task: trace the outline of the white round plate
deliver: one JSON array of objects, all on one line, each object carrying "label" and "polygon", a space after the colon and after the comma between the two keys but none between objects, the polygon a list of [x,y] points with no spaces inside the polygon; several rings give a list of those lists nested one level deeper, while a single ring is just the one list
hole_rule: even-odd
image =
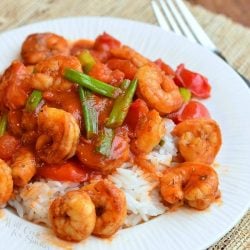
[{"label": "white round plate", "polygon": [[212,94],[210,99],[203,101],[210,111],[214,119],[220,124],[223,136],[223,145],[216,160],[220,165],[217,169],[220,180],[220,188],[222,195],[222,202],[214,205],[204,212],[200,212],[184,208],[174,212],[169,212],[146,223],[127,229],[119,231],[112,239],[104,240],[92,237],[78,244],[67,244],[58,240],[45,228],[28,222],[18,217],[6,208],[0,220],[0,230],[1,246],[9,249],[51,249],[59,247],[66,247],[78,249],[109,249],[126,249],[130,250],[145,249],[151,250],[156,249],[161,250],[172,249],[205,249],[218,240],[234,226],[249,208],[250,174],[250,134],[249,130],[250,126],[250,101],[249,88],[233,70],[219,58],[207,50],[196,44],[190,42],[185,38],[164,31],[156,26],[125,20],[111,18],[89,17],[81,17],[79,18],[68,18],[37,23],[4,33],[0,35],[0,71],[4,70],[19,54],[21,44],[29,33],[50,31],[57,33],[69,39],[86,38],[94,39],[97,35],[105,31],[114,36],[124,43],[134,48],[151,59],[161,58],[174,67],[181,63],[185,63],[188,68],[201,73],[207,76],[212,86]]}]

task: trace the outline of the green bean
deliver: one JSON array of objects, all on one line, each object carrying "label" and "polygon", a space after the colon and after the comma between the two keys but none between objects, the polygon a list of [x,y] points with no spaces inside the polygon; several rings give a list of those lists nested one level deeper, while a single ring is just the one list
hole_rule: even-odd
[{"label": "green bean", "polygon": [[130,105],[132,102],[134,94],[136,90],[137,84],[137,79],[133,79],[130,84],[125,91],[124,94],[120,95],[115,101],[111,112],[108,120],[106,124],[107,127],[114,128],[121,126],[125,119],[129,109]]},{"label": "green bean", "polygon": [[42,99],[42,92],[38,90],[33,90],[33,91],[28,98],[27,102],[26,103],[26,107],[25,107],[27,111],[31,112],[35,111],[35,110],[41,101]]},{"label": "green bean", "polygon": [[107,157],[109,157],[111,152],[112,144],[114,136],[114,130],[109,128],[104,127],[103,131],[100,133],[99,138],[99,144],[96,148],[96,151]]},{"label": "green bean", "polygon": [[87,90],[85,90],[81,87],[79,85],[79,95],[81,103],[82,110],[85,126],[87,140],[91,138],[98,133],[98,118],[97,113],[94,107],[93,107],[91,99],[92,99],[92,93]]},{"label": "green bean", "polygon": [[64,72],[64,77],[70,81],[71,81],[80,85],[81,86],[90,90],[101,95],[112,98],[116,98],[120,91],[120,89],[118,88],[98,80],[85,74],[80,72],[73,69],[67,68]]},{"label": "green bean", "polygon": [[84,50],[78,57],[79,60],[83,68],[84,72],[88,73],[92,68],[95,64],[96,63],[95,60],[88,50]]},{"label": "green bean", "polygon": [[126,79],[119,85],[121,86],[119,86],[121,90],[125,91],[129,86],[130,84],[130,80]]},{"label": "green bean", "polygon": [[190,90],[189,90],[186,88],[180,87],[179,90],[180,93],[184,101],[184,102],[188,102],[191,98],[191,94]]},{"label": "green bean", "polygon": [[7,116],[5,113],[0,119],[0,136],[4,135],[5,132],[7,127]]}]

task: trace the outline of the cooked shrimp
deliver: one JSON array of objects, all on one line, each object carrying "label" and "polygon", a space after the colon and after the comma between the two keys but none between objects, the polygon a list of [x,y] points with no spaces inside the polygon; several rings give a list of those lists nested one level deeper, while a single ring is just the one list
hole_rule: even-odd
[{"label": "cooked shrimp", "polygon": [[175,167],[169,168],[166,170],[160,180],[160,188],[161,194],[163,198],[166,203],[172,206],[179,206],[183,204],[183,202],[187,203],[191,207],[201,210],[206,209],[217,198],[219,193],[218,188],[218,183],[219,183],[217,174],[214,169],[210,166],[205,164],[192,162],[185,162]]},{"label": "cooked shrimp", "polygon": [[13,136],[12,136],[7,133],[6,133],[0,137],[0,159],[5,160],[10,160],[15,152],[16,152],[16,150],[19,146],[20,143],[18,139],[17,139]]},{"label": "cooked shrimp", "polygon": [[29,183],[29,182],[35,174],[36,172],[36,164],[35,157],[32,151],[26,148],[20,148],[14,157],[14,160],[12,166],[11,164],[12,172],[12,177],[15,185],[20,187],[24,187],[25,185]]},{"label": "cooked shrimp", "polygon": [[11,196],[13,191],[13,182],[11,174],[11,169],[4,161],[0,159],[0,207],[4,205],[7,203]]},{"label": "cooked shrimp", "polygon": [[72,114],[75,118],[79,125],[79,127],[82,123],[82,110],[78,92],[74,88],[70,90],[72,91],[50,91],[43,92],[43,99],[50,105],[54,107],[60,108]]},{"label": "cooked shrimp", "polygon": [[162,137],[164,136],[165,132],[165,125],[164,121],[156,110],[152,110],[147,113],[147,114],[145,118],[140,120],[135,132],[136,136],[135,140],[132,143],[132,150],[139,153],[148,153],[152,151],[154,147],[158,145]]},{"label": "cooked shrimp", "polygon": [[37,34],[32,34],[27,37],[22,46],[21,53],[21,55],[25,64],[36,64],[47,58],[51,56],[58,55],[68,55],[69,53],[69,46],[67,41],[61,36],[51,33],[35,33]]},{"label": "cooked shrimp", "polygon": [[29,79],[30,75],[27,69],[22,63],[18,61],[14,61],[7,69],[4,73],[1,79],[0,84],[0,106],[4,106],[8,108],[9,109],[13,110],[21,108],[24,106],[28,97],[29,89]]},{"label": "cooked shrimp", "polygon": [[68,56],[58,55],[59,56],[54,56],[44,60],[39,63],[35,66],[34,71],[35,72],[32,76],[31,81],[31,86],[36,89],[44,91],[50,88],[54,90],[67,90],[71,88],[72,87],[72,83],[65,79],[63,76],[65,68],[70,68],[74,69],[78,71],[82,71],[80,62],[77,58],[72,56]]},{"label": "cooked shrimp", "polygon": [[28,112],[24,110],[23,109],[21,120],[21,126],[24,131],[36,131],[37,129],[37,116],[36,114],[32,112]]},{"label": "cooked shrimp", "polygon": [[151,178],[156,179],[157,181],[159,180],[159,176],[163,175],[162,174],[161,172],[157,171],[156,165],[149,160],[147,156],[147,154],[141,153],[139,155],[138,153],[134,159],[134,163],[144,171],[142,172],[149,173]]},{"label": "cooked shrimp", "polygon": [[93,49],[94,43],[94,41],[93,40],[81,39],[79,40],[77,40],[72,43],[74,44],[71,44],[70,54],[74,56],[78,56],[79,54],[85,50],[88,50]]},{"label": "cooked shrimp", "polygon": [[218,152],[222,143],[221,134],[220,129],[218,125],[214,120],[205,118],[200,118],[198,119],[194,119],[186,120],[178,124],[172,132],[174,135],[179,137],[178,143],[178,147],[181,154],[186,161],[193,161],[205,163],[210,164],[214,161],[214,159]]},{"label": "cooked shrimp", "polygon": [[[32,146],[30,145],[34,146],[38,137],[37,124],[37,114],[33,112],[27,112],[24,110],[23,109],[21,120],[21,129],[22,133],[21,137],[21,141],[23,145]],[[36,112],[38,112],[37,110]]]},{"label": "cooked shrimp", "polygon": [[109,237],[116,233],[121,226],[123,225],[127,212],[126,199],[123,191],[119,189],[113,184],[107,180],[102,180],[83,187],[81,190],[87,192],[95,205],[96,209],[96,222],[93,234],[100,237]]},{"label": "cooked shrimp", "polygon": [[139,68],[135,76],[138,80],[138,86],[137,90],[139,95],[145,100],[150,107],[155,109],[162,114],[166,114],[177,110],[182,105],[183,101],[178,88],[170,77],[164,74],[160,69],[153,65],[146,65],[140,68]]},{"label": "cooked shrimp", "polygon": [[96,151],[95,148],[96,146],[94,142],[88,141],[83,138],[81,138],[80,142],[77,148],[77,156],[80,161],[85,165],[92,169],[100,171],[105,174],[108,174],[115,170],[118,167],[129,159],[129,140],[126,129],[121,127],[116,129],[114,138],[112,143],[111,152],[109,157],[104,156]]},{"label": "cooked shrimp", "polygon": [[124,46],[112,49],[111,52],[112,55],[117,58],[129,60],[137,67],[141,67],[147,64],[152,63],[151,61],[143,56],[139,53],[133,49],[129,47],[124,45]]},{"label": "cooked shrimp", "polygon": [[41,111],[38,116],[38,128],[40,135],[36,143],[36,149],[38,154],[41,159],[48,163],[59,163],[68,159],[72,157],[75,153],[79,139],[80,131],[79,127],[74,117],[69,113],[65,111],[60,109],[52,108],[45,106]]},{"label": "cooked shrimp", "polygon": [[22,128],[21,124],[22,120],[22,110],[13,110],[15,111],[10,110],[8,113],[7,117],[8,123],[8,131],[12,134],[17,137],[21,137],[22,135]]},{"label": "cooked shrimp", "polygon": [[88,194],[82,191],[70,191],[63,196],[55,199],[51,205],[49,209],[49,219],[52,225],[53,230],[58,237],[64,240],[73,241],[77,242],[86,239],[92,232],[95,226],[96,218],[95,207]]}]

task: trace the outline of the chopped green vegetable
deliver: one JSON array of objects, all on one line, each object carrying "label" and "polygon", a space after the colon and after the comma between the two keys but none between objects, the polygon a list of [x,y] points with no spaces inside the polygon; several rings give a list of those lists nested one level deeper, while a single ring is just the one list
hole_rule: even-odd
[{"label": "chopped green vegetable", "polygon": [[89,76],[85,74],[80,72],[73,69],[67,68],[64,72],[64,77],[70,81],[71,81],[80,85],[81,86],[101,95],[112,98],[116,98],[119,93],[119,88],[113,86],[98,80]]},{"label": "chopped green vegetable", "polygon": [[5,113],[0,119],[0,136],[4,135],[5,131],[6,131],[7,123],[7,116]]},{"label": "chopped green vegetable", "polygon": [[92,68],[96,62],[95,61],[95,60],[91,54],[88,50],[84,50],[78,57],[79,60],[83,68],[84,72],[88,73]]},{"label": "chopped green vegetable", "polygon": [[97,113],[95,109],[92,104],[92,93],[87,90],[85,90],[81,87],[79,85],[79,95],[81,103],[82,111],[85,124],[86,136],[88,140],[98,133],[98,118]]},{"label": "chopped green vegetable", "polygon": [[35,110],[41,101],[42,99],[42,92],[37,90],[34,90],[28,98],[27,102],[26,103],[26,107],[25,107],[27,111],[31,112],[35,111]]},{"label": "chopped green vegetable", "polygon": [[114,130],[109,128],[104,127],[103,131],[100,134],[99,140],[100,144],[96,147],[96,151],[107,157],[110,155],[111,151],[112,144],[114,136]]},{"label": "chopped green vegetable", "polygon": [[126,79],[120,84],[122,85],[118,86],[122,89],[121,90],[125,91],[128,87],[130,84],[130,80]]},{"label": "chopped green vegetable", "polygon": [[184,102],[188,102],[191,98],[191,94],[190,90],[189,90],[186,88],[180,87],[179,89],[180,93],[184,100]]},{"label": "chopped green vegetable", "polygon": [[132,102],[133,97],[136,90],[137,84],[137,79],[134,79],[127,88],[124,93],[125,94],[120,95],[114,102],[114,104],[110,115],[108,120],[106,124],[107,127],[115,128],[119,126],[121,126],[125,119],[129,109],[130,105]]}]

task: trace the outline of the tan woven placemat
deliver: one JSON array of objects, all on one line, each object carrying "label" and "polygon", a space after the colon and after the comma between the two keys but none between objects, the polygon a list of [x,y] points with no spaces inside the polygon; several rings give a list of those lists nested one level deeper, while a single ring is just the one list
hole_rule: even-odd
[{"label": "tan woven placemat", "polygon": [[[81,16],[85,15],[104,16],[112,16],[126,18],[156,24],[157,23],[150,4],[150,0],[60,0],[32,0],[0,0],[0,31],[10,29],[31,23],[48,19],[69,16]],[[210,37],[222,52],[231,64],[247,77],[250,78],[250,30],[240,25],[235,23],[223,16],[213,14],[198,6],[189,6],[189,7]],[[209,250],[226,249],[250,249],[250,212],[248,212],[241,221],[226,235],[218,242],[209,248]]]}]

